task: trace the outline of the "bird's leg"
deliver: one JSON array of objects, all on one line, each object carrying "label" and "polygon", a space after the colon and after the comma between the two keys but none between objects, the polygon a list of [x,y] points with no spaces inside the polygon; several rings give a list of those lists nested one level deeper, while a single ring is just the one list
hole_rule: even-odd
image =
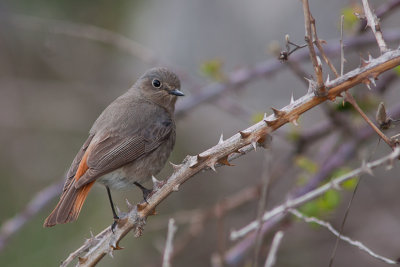
[{"label": "bird's leg", "polygon": [[116,213],[114,205],[111,194],[110,190],[108,186],[106,186],[107,193],[109,198],[110,203],[113,214],[113,217],[114,221],[112,225],[111,224],[111,229],[114,234],[114,230],[116,226],[117,222],[119,219],[118,215]]},{"label": "bird's leg", "polygon": [[147,201],[148,197],[152,191],[152,190],[146,188],[139,183],[138,182],[134,182],[135,185],[140,188],[143,194],[143,198],[146,203],[148,203]]}]

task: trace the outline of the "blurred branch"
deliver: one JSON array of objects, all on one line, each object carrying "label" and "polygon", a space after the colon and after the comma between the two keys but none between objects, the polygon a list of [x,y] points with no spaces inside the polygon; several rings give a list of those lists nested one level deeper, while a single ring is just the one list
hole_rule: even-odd
[{"label": "blurred branch", "polygon": [[[137,237],[142,234],[144,225],[148,216],[154,214],[157,206],[173,192],[179,190],[180,185],[202,170],[210,168],[214,170],[217,163],[228,165],[230,160],[241,155],[241,150],[251,147],[256,147],[257,143],[263,146],[266,136],[287,123],[295,120],[303,113],[329,99],[334,99],[343,92],[362,82],[367,77],[373,73],[377,75],[400,64],[400,50],[394,50],[386,53],[376,59],[372,59],[368,65],[363,67],[357,68],[338,78],[326,84],[328,91],[327,97],[315,97],[313,92],[309,93],[280,110],[273,109],[274,114],[264,118],[261,122],[257,123],[233,136],[225,141],[221,140],[217,145],[195,156],[187,156],[180,165],[174,165],[174,173],[166,180],[162,182],[154,180],[153,194],[148,198],[147,203],[142,203],[130,207],[129,213],[121,217],[113,233],[109,227],[93,239],[94,244],[90,247],[88,251],[79,261],[80,266],[91,266],[99,261],[107,254],[119,248],[118,243],[129,231],[134,230]],[[247,233],[253,229],[254,223],[252,223],[249,230],[242,230]],[[370,168],[375,167],[375,162],[368,165]],[[266,220],[265,213],[262,221]],[[80,252],[85,251],[80,248]]]},{"label": "blurred branch", "polygon": [[[297,207],[321,195],[327,191],[331,189],[335,189],[340,188],[341,183],[363,173],[371,174],[373,169],[379,166],[381,166],[387,163],[391,164],[399,157],[400,153],[400,148],[396,147],[392,153],[372,162],[368,163],[363,163],[362,166],[349,172],[346,174],[331,180],[331,181],[297,198],[291,199],[267,212],[263,216],[263,220],[264,222],[278,215],[285,214],[289,209]],[[243,236],[252,231],[256,230],[258,226],[258,222],[256,221],[251,222],[251,223],[239,230],[231,232],[231,239],[235,240]]]},{"label": "blurred branch", "polygon": [[168,226],[168,230],[165,248],[163,258],[163,262],[162,267],[170,267],[171,265],[171,258],[173,251],[173,240],[177,227],[175,226],[175,222],[173,218],[172,217],[169,221]]},{"label": "blurred branch", "polygon": [[275,235],[273,239],[271,247],[267,258],[265,263],[265,267],[271,267],[275,264],[276,260],[276,255],[280,244],[283,237],[283,231],[278,231]]},{"label": "blurred branch", "polygon": [[330,223],[316,218],[314,217],[310,217],[306,216],[297,210],[295,209],[289,209],[288,211],[295,216],[300,219],[307,223],[314,223],[325,228],[341,240],[342,240],[351,245],[354,246],[363,251],[366,252],[373,257],[384,262],[388,264],[396,265],[399,263],[398,262],[385,257],[378,254],[374,252],[359,241],[356,241],[346,236],[342,235],[335,229],[334,229]]},{"label": "blurred branch", "polygon": [[0,252],[4,248],[11,236],[17,232],[28,222],[44,207],[54,198],[59,195],[59,193],[62,188],[64,181],[62,181],[53,184],[43,189],[36,194],[24,209],[13,217],[9,219],[2,223],[0,230]]}]

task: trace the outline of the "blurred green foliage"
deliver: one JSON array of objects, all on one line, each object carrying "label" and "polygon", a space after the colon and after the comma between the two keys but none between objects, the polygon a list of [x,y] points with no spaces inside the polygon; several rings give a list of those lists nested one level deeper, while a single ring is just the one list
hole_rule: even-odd
[{"label": "blurred green foliage", "polygon": [[219,59],[211,59],[213,60],[208,60],[202,63],[200,67],[200,74],[213,81],[217,81],[219,82],[225,80],[225,76],[222,70],[223,64],[223,62]]}]

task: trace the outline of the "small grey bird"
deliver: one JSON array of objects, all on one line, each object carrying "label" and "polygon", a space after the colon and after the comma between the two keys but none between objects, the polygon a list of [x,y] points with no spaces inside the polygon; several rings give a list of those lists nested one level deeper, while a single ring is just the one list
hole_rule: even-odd
[{"label": "small grey bird", "polygon": [[83,204],[93,184],[97,181],[105,185],[109,197],[115,221],[117,218],[111,196],[110,189],[120,189],[138,185],[142,190],[145,198],[149,191],[140,184],[159,172],[165,164],[175,143],[175,132],[174,111],[177,97],[185,95],[180,91],[180,82],[177,75],[165,68],[154,68],[149,70],[124,94],[111,103],[101,114],[92,126],[88,138],[77,154],[67,174],[62,194],[56,207],[44,222],[44,226],[48,227],[77,220]]}]

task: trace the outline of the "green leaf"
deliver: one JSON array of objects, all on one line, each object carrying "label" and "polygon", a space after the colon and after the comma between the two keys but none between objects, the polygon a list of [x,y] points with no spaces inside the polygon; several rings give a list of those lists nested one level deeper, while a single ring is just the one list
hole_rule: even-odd
[{"label": "green leaf", "polygon": [[254,113],[253,115],[252,113],[251,121],[254,123],[261,122],[259,121],[263,120],[264,116],[264,113]]},{"label": "green leaf", "polygon": [[225,80],[225,76],[222,71],[223,62],[221,60],[217,59],[214,59],[203,62],[200,67],[200,73],[204,76],[212,80],[217,81],[221,81]]},{"label": "green leaf", "polygon": [[340,195],[337,191],[330,189],[332,190],[329,190],[323,195],[319,198],[317,200],[317,204],[320,209],[321,212],[328,212],[333,210],[339,205],[340,201]]},{"label": "green leaf", "polygon": [[398,66],[394,68],[395,73],[399,76],[400,76],[400,66]]},{"label": "green leaf", "polygon": [[312,174],[316,173],[318,170],[318,164],[314,162],[310,159],[304,156],[297,156],[295,160],[295,164],[302,169]]},{"label": "green leaf", "polygon": [[359,22],[358,18],[353,14],[356,13],[363,13],[361,6],[357,4],[353,4],[353,5],[343,8],[341,12],[344,16],[343,27],[346,30],[350,30],[354,28],[358,23]]}]

